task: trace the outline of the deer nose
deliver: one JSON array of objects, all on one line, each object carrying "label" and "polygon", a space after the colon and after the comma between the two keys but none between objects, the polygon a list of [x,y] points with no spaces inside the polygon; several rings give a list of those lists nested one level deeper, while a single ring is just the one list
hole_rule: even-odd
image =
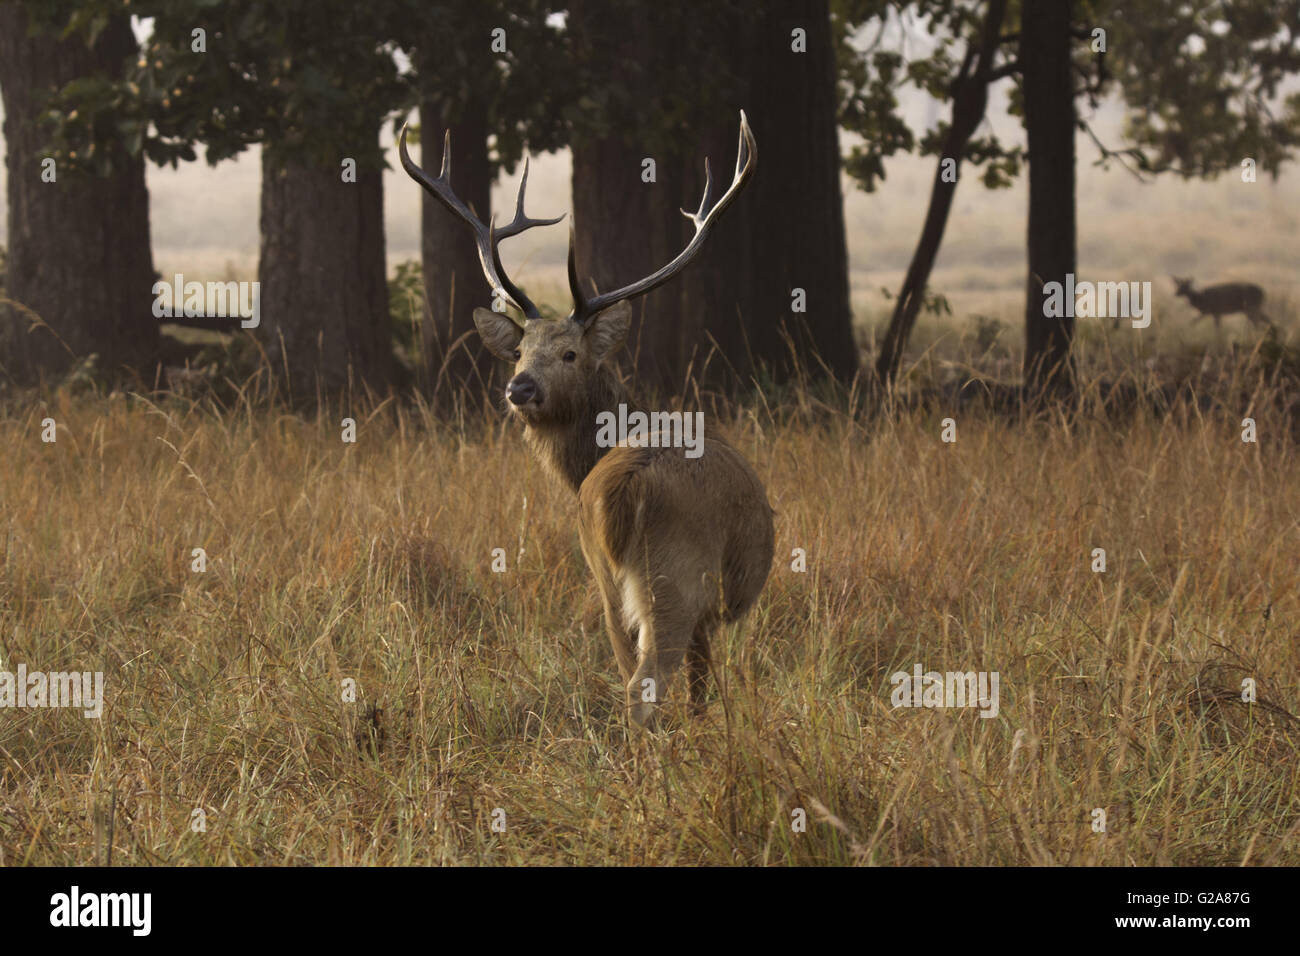
[{"label": "deer nose", "polygon": [[540,393],[535,380],[526,373],[520,373],[512,378],[509,382],[506,389],[507,398],[513,405],[520,406],[527,404],[535,399],[540,400]]}]

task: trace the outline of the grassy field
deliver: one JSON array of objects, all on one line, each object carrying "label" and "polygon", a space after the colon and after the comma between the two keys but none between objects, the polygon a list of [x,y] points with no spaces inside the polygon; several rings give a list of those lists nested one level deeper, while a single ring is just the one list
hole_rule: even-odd
[{"label": "grassy field", "polygon": [[[1300,487],[1296,424],[1277,410],[1292,381],[1256,382],[1240,358],[1204,359],[1205,401],[1158,415],[1141,404],[1123,415],[1013,421],[972,407],[901,410],[873,421],[850,395],[827,403],[801,392],[775,408],[760,397],[708,422],[754,461],[777,512],[777,560],[753,615],[714,648],[724,686],[700,718],[686,713],[680,674],[655,735],[625,729],[618,679],[577,542],[574,501],[529,459],[517,430],[484,409],[447,423],[419,405],[336,409],[306,418],[249,398],[224,409],[178,396],[57,392],[0,406],[0,440],[10,456],[0,475],[0,670],[103,670],[107,701],[98,721],[67,710],[0,710],[0,864],[125,864],[1300,864],[1300,846]],[[892,708],[890,674],[923,670],[999,673],[1000,710]],[[1152,366],[1132,361],[1131,381],[1146,389]],[[1256,418],[1259,442],[1241,441],[1243,417]],[[356,443],[341,441],[343,416],[356,418]],[[44,418],[57,420],[57,443],[40,441]],[[941,442],[941,419],[952,417],[957,441]],[[1255,680],[1257,702],[1242,702],[1242,679]],[[191,570],[197,547],[207,550],[207,571]],[[1094,573],[1094,548],[1106,549],[1106,571]]]}]

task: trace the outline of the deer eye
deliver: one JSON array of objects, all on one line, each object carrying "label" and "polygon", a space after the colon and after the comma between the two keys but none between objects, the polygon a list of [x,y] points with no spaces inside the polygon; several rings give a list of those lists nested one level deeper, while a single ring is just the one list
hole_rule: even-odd
[{"label": "deer eye", "polygon": [[515,361],[518,361],[521,357],[521,351],[518,349],[514,349],[512,354]]},{"label": "deer eye", "polygon": [[563,356],[563,360],[566,362],[572,362],[576,360],[576,353],[571,350],[566,352]]}]

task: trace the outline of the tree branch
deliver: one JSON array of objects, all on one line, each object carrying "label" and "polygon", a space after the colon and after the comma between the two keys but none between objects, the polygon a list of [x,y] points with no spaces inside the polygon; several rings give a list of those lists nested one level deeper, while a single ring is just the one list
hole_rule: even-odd
[{"label": "tree branch", "polygon": [[987,82],[991,83],[1017,74],[1021,71],[1021,66],[1018,60],[1013,60],[989,72],[987,76]]},{"label": "tree branch", "polygon": [[1081,120],[1079,125],[1090,137],[1101,155],[1097,163],[1105,163],[1113,159],[1120,163],[1121,167],[1130,173],[1141,183],[1146,183],[1150,180],[1143,177],[1142,173],[1128,164],[1126,158],[1136,159],[1141,165],[1146,166],[1145,158],[1139,149],[1133,148],[1114,150],[1103,144],[1088,122]]}]

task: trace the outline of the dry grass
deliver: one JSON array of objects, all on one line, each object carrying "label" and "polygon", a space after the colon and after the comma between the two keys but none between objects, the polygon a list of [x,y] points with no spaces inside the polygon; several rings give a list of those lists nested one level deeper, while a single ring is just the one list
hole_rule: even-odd
[{"label": "dry grass", "polygon": [[[108,702],[100,721],[61,710],[0,710],[0,865],[115,862],[127,864],[809,864],[1297,864],[1300,674],[1300,460],[1290,424],[1257,395],[1258,445],[1242,444],[1239,411],[1017,423],[974,411],[901,412],[877,425],[811,403],[774,417],[763,404],[707,426],[727,433],[758,467],[777,511],[777,562],[756,612],[714,650],[727,686],[700,719],[686,715],[679,678],[658,735],[628,733],[617,706],[618,685],[573,529],[574,501],[538,473],[513,429],[483,416],[450,426],[419,407],[358,410],[357,444],[341,443],[338,412],[305,418],[247,403],[223,412],[178,398],[57,394],[0,411],[0,440],[11,456],[0,475],[0,646],[4,669],[104,670]],[[1001,711],[891,709],[889,674],[927,668],[1000,672]],[[958,442],[939,442],[940,418],[957,418]],[[40,420],[57,419],[58,443],[41,444]],[[1242,678],[1257,680],[1259,704],[1241,703]],[[190,571],[193,547],[208,552],[207,573]],[[1093,808],[1107,808],[1107,833],[1092,832]],[[791,832],[791,811],[807,810],[807,833]],[[1107,549],[1107,572],[1090,571],[1095,547]],[[357,680],[358,702],[341,702],[344,679]],[[807,572],[791,570],[792,549],[807,550]],[[492,572],[493,548],[504,549],[508,570]],[[207,832],[191,831],[194,809],[207,813]],[[506,832],[491,831],[494,809],[505,810]]]}]

